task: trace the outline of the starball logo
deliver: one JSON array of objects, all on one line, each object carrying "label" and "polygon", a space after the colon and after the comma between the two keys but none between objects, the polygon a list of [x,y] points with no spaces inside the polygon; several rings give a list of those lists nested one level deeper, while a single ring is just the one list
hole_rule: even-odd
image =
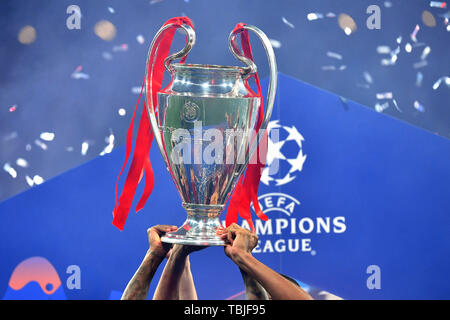
[{"label": "starball logo", "polygon": [[[259,242],[253,253],[293,253],[304,252],[313,255],[317,254],[317,248],[315,248],[311,238],[313,235],[342,234],[347,229],[345,216],[310,216],[300,209],[301,203],[299,199],[301,195],[295,193],[295,196],[282,192],[282,186],[293,183],[302,170],[307,158],[303,145],[305,139],[295,126],[280,125],[278,120],[269,122],[269,137],[267,161],[266,166],[262,174],[262,182],[269,187],[277,187],[276,191],[263,194],[257,198],[262,211],[269,217],[268,221],[255,220],[255,231],[259,238]],[[276,142],[272,141],[272,133],[276,130],[277,136]],[[240,226],[250,229],[248,223],[244,220]],[[276,169],[271,168],[275,163]]]}]

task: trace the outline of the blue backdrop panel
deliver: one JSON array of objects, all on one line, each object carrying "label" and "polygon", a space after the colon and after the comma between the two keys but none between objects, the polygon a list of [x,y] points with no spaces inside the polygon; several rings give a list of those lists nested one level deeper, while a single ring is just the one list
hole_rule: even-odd
[{"label": "blue backdrop panel", "polygon": [[[271,139],[278,129],[281,140],[270,150],[275,163],[279,163],[279,171],[266,174],[260,188],[260,203],[271,220],[256,223],[261,242],[255,251],[256,257],[276,270],[307,283],[349,299],[408,298],[450,298],[450,285],[447,274],[450,257],[450,199],[449,195],[450,169],[450,141],[373,111],[365,107],[280,74],[278,93],[271,124]],[[155,224],[181,224],[185,217],[179,197],[156,148],[150,152],[155,171],[156,186],[145,209],[136,215],[131,212],[123,233],[111,225],[115,181],[126,151],[121,147],[109,154],[98,158],[0,204],[0,298],[34,298],[106,299],[119,297],[148,248],[146,229]],[[200,299],[224,299],[244,290],[238,268],[225,256],[221,247],[213,247],[192,254],[191,264]],[[69,265],[79,265],[81,272],[81,289],[70,289],[71,272],[66,272]],[[18,266],[34,257],[42,257],[44,267],[27,263],[27,272],[18,272]],[[53,283],[54,295],[42,294],[40,284]],[[42,270],[52,266],[57,274],[49,281]],[[376,265],[380,272],[374,275],[367,273],[367,267]],[[150,292],[154,291],[162,266],[152,282]],[[30,282],[17,291],[10,286]],[[379,284],[378,289],[369,289],[368,282]]]}]

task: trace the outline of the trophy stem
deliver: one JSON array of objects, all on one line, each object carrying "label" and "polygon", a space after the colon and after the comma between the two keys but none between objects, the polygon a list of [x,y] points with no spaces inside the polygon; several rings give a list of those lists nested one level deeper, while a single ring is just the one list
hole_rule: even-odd
[{"label": "trophy stem", "polygon": [[219,217],[224,208],[224,205],[201,205],[197,204],[183,203],[183,207],[187,210],[187,218],[183,225],[176,231],[167,233],[161,240],[166,243],[170,243],[188,245],[211,246],[224,246],[225,244],[223,240],[216,235],[216,231],[221,225]]}]

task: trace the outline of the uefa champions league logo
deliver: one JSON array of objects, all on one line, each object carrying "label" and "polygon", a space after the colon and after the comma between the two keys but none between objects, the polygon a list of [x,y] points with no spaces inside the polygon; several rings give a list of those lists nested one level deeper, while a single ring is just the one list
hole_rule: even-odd
[{"label": "uefa champions league logo", "polygon": [[278,120],[274,120],[269,122],[267,129],[269,133],[267,158],[266,159],[266,166],[262,173],[261,182],[268,186],[272,185],[281,186],[286,184],[294,180],[298,174],[303,169],[303,165],[306,159],[307,155],[303,153],[302,144],[304,140],[303,136],[298,131],[295,126],[291,127],[280,125]]}]

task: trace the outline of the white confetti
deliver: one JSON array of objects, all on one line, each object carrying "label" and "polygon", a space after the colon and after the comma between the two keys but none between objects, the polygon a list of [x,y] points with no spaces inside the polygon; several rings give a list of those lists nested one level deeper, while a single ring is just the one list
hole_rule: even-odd
[{"label": "white confetti", "polygon": [[137,86],[131,88],[131,92],[134,94],[140,94],[141,92],[141,88],[143,87]]},{"label": "white confetti", "polygon": [[118,111],[118,114],[121,116],[125,116],[126,114],[126,110],[124,108],[120,108]]},{"label": "white confetti", "polygon": [[30,187],[34,185],[34,182],[32,178],[30,178],[27,174],[25,178],[26,178],[27,183]]},{"label": "white confetti", "polygon": [[105,154],[111,153],[114,147],[114,144],[115,138],[112,132],[111,132],[109,136],[106,139],[108,144],[100,154],[100,156],[103,156]]},{"label": "white confetti", "polygon": [[294,28],[296,27],[283,16],[282,18],[282,22],[291,28],[295,29]]},{"label": "white confetti", "polygon": [[310,21],[317,20],[317,19],[321,19],[323,18],[323,14],[319,13],[310,13],[307,15],[307,19]]},{"label": "white confetti", "polygon": [[143,44],[145,43],[145,39],[143,35],[139,34],[136,38],[137,42],[142,45]]},{"label": "white confetti", "polygon": [[32,147],[31,144],[27,144],[25,148],[27,152],[28,151],[31,151]]},{"label": "white confetti", "polygon": [[380,113],[387,109],[389,106],[389,102],[386,102],[382,104],[378,103],[376,103],[375,108],[376,111]]},{"label": "white confetti", "polygon": [[73,150],[75,149],[71,146],[67,146],[69,147],[66,147],[66,151],[71,152],[75,151]]},{"label": "white confetti", "polygon": [[439,78],[433,85],[433,90],[437,90],[441,84],[443,80],[445,84],[449,87],[450,87],[450,77],[446,76]]},{"label": "white confetti", "polygon": [[398,106],[397,101],[394,99],[392,100],[395,107],[399,112],[403,112],[402,111]]},{"label": "white confetti", "polygon": [[48,150],[46,149],[48,148],[46,144],[41,141],[37,139],[34,141],[37,146],[44,150]]},{"label": "white confetti", "polygon": [[420,104],[417,100],[415,101],[414,102],[414,108],[420,112],[424,112],[425,110],[425,109],[422,104]]},{"label": "white confetti", "polygon": [[392,2],[390,1],[384,1],[384,6],[387,8],[391,8],[392,6]]},{"label": "white confetti", "polygon": [[409,53],[412,51],[412,46],[409,42],[405,44],[405,50],[408,54]]},{"label": "white confetti", "polygon": [[15,169],[8,163],[5,163],[3,167],[4,170],[11,175],[12,178],[16,178],[17,177],[17,173]]},{"label": "white confetti", "polygon": [[430,1],[430,7],[444,8],[448,7],[447,6],[446,2],[436,1]]},{"label": "white confetti", "polygon": [[45,141],[53,141],[53,140],[55,136],[55,134],[50,132],[42,132],[40,135],[40,139],[41,139]]},{"label": "white confetti", "polygon": [[431,49],[428,45],[427,47],[425,47],[423,51],[421,56],[421,60],[425,60],[431,51]]},{"label": "white confetti", "polygon": [[44,181],[44,180],[41,176],[37,175],[36,174],[33,178],[33,180],[34,184],[38,185],[43,183]]},{"label": "white confetti", "polygon": [[17,166],[25,168],[28,167],[28,163],[25,159],[21,158],[19,158],[16,160],[16,164]]},{"label": "white confetti", "polygon": [[112,14],[116,13],[115,12],[114,8],[110,7],[108,7],[108,11]]},{"label": "white confetti", "polygon": [[12,140],[18,137],[18,133],[14,131],[4,136],[3,139],[6,142]]},{"label": "white confetti", "polygon": [[378,100],[387,99],[392,99],[393,95],[392,96],[392,92],[387,92],[383,93],[378,93],[377,92],[376,97]]},{"label": "white confetti", "polygon": [[281,46],[281,42],[277,40],[273,39],[269,39],[271,44],[274,48],[280,48]]},{"label": "white confetti", "polygon": [[423,78],[423,74],[420,72],[418,72],[416,78],[416,85],[417,87],[421,87]]},{"label": "white confetti", "polygon": [[113,55],[109,52],[104,52],[103,51],[102,56],[105,60],[110,61],[113,59]]},{"label": "white confetti", "polygon": [[344,57],[340,54],[334,52],[328,51],[327,54],[328,57],[333,58],[340,60],[344,59],[342,58]]},{"label": "white confetti", "polygon": [[85,141],[82,144],[81,150],[81,154],[84,156],[85,156],[87,152],[89,147],[89,143]]},{"label": "white confetti", "polygon": [[363,74],[364,77],[367,83],[371,84],[373,83],[373,79],[369,72],[365,71]]},{"label": "white confetti", "polygon": [[423,60],[419,62],[413,64],[413,68],[416,69],[424,67],[428,65],[428,62],[425,60]]},{"label": "white confetti", "polygon": [[326,14],[327,19],[328,18],[332,18],[336,17],[336,14],[332,12],[330,12]]},{"label": "white confetti", "polygon": [[327,66],[323,66],[320,68],[324,71],[332,71],[336,70],[336,67],[332,65],[325,65]]},{"label": "white confetti", "polygon": [[389,54],[391,52],[391,48],[388,46],[378,46],[377,49],[377,53],[380,54]]}]

